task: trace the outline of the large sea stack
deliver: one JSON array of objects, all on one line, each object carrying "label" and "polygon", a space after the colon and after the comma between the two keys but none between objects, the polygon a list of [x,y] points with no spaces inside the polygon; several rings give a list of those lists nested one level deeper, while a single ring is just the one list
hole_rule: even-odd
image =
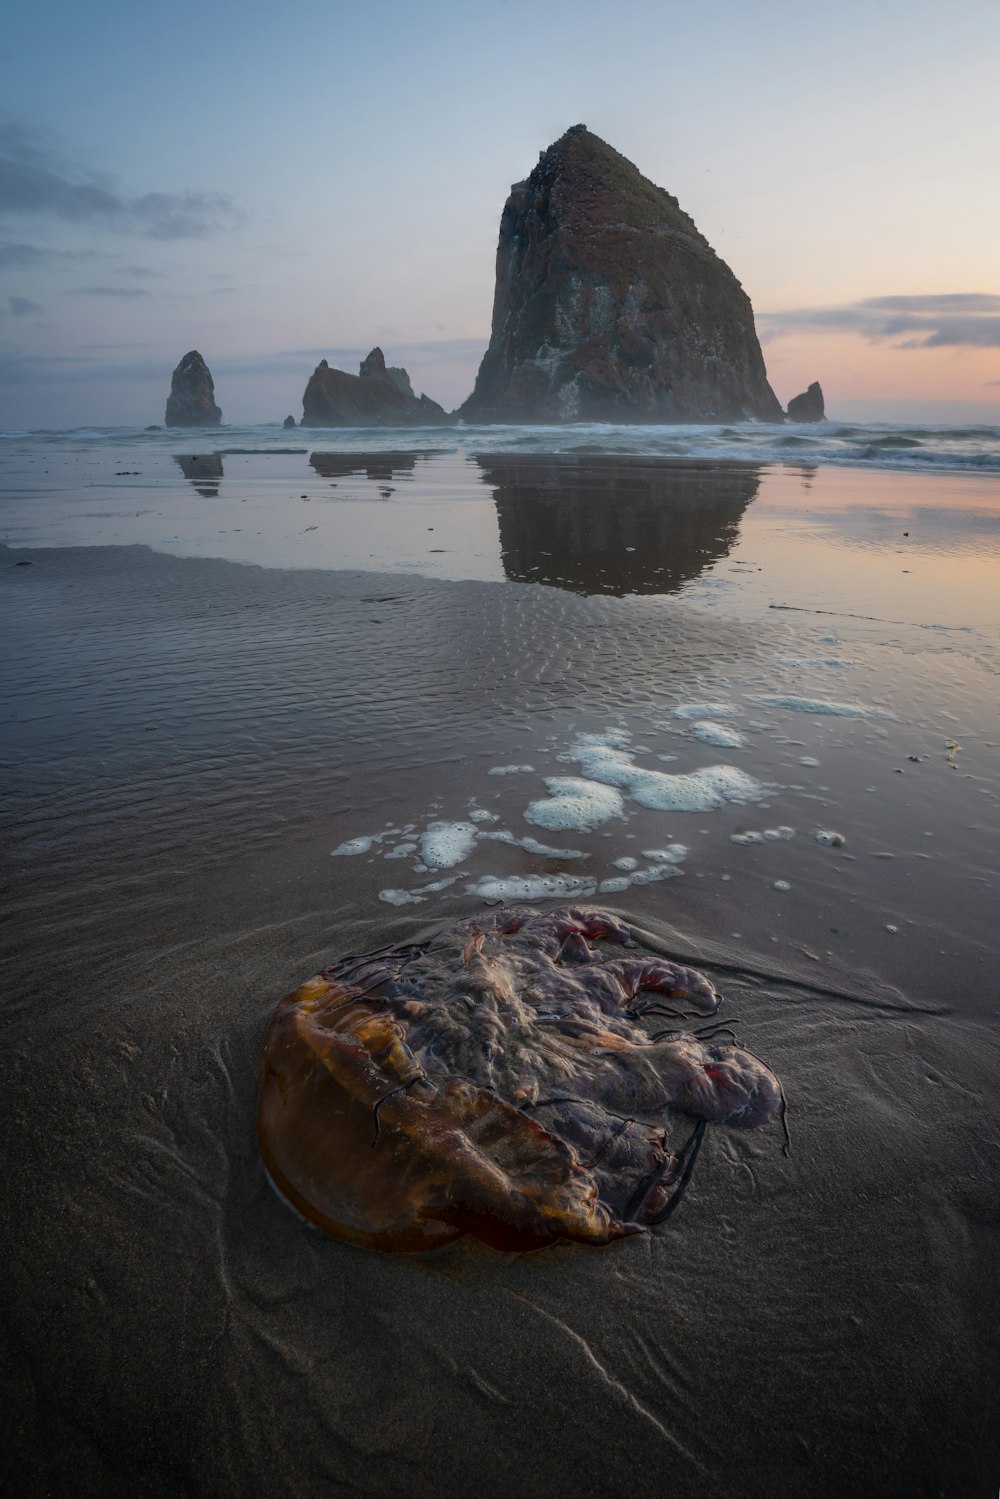
[{"label": "large sea stack", "polygon": [[548,148],[527,180],[513,186],[501,219],[491,340],[471,395],[459,413],[466,421],[532,423],[574,421],[651,422],[783,421],[783,412],[768,383],[749,299],[738,281],[671,195],[642,176],[633,164],[580,124]]},{"label": "large sea stack", "polygon": [[376,346],[363,360],[357,376],[329,366],[325,359],[320,362],[309,381],[304,394],[302,426],[307,427],[385,427],[443,425],[452,421],[441,406],[424,395],[415,397],[406,369],[386,366],[382,350]]},{"label": "large sea stack", "polygon": [[197,350],[186,353],[172,374],[171,391],[167,401],[165,423],[167,427],[213,427],[221,425],[222,413],[214,398],[214,381],[202,356]]}]

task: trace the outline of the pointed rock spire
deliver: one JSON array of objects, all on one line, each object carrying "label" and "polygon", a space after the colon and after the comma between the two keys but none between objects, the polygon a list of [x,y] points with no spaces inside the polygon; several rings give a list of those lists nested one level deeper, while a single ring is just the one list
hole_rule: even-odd
[{"label": "pointed rock spire", "polygon": [[166,407],[165,423],[167,427],[213,427],[221,424],[222,413],[214,399],[214,382],[202,355],[195,349],[184,355],[172,375],[171,388]]}]

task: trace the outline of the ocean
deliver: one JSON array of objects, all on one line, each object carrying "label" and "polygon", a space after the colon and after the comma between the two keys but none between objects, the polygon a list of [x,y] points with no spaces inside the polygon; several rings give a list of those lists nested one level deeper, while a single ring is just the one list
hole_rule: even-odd
[{"label": "ocean", "polygon": [[[4,734],[4,999],[2,1355],[10,1398],[0,1471],[18,1494],[515,1494],[754,1495],[979,1495],[995,1487],[1000,1036],[1000,429],[826,424],[813,427],[131,431],[5,433],[0,441],[0,592]],[[748,1045],[773,1065],[788,1092],[791,1156],[775,1131],[711,1131],[683,1206],[665,1227],[602,1251],[563,1247],[510,1257],[466,1241],[428,1257],[358,1251],[307,1228],[268,1187],[253,1139],[258,1064],[273,1003],[327,963],[491,908],[497,901],[597,905],[711,974]]]}]

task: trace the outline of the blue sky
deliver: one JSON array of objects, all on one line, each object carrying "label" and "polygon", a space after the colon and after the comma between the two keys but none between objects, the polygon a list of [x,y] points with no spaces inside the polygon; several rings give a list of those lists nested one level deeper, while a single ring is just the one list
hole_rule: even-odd
[{"label": "blue sky", "polygon": [[782,401],[820,377],[834,414],[905,419],[1000,420],[1000,136],[994,119],[1000,6],[969,0],[806,7],[786,0],[596,4],[583,0],[337,4],[177,3],[161,7],[38,0],[6,20],[0,127],[0,426],[160,422],[171,368],[188,348],[199,347],[211,366],[226,421],[298,417],[306,378],[321,356],[349,368],[376,342],[431,395],[451,407],[467,395],[489,331],[498,218],[508,189],[567,126],[582,120],[677,197],[752,295],[772,382]]}]

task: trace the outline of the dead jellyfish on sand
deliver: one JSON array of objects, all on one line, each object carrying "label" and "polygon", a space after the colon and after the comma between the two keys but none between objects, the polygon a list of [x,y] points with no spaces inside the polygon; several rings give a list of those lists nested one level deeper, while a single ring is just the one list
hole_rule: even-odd
[{"label": "dead jellyfish on sand", "polygon": [[266,1169],[279,1192],[307,1220],[337,1238],[388,1251],[427,1251],[469,1234],[498,1249],[525,1251],[563,1240],[599,1245],[652,1228],[666,1220],[687,1186],[708,1123],[753,1129],[784,1113],[784,1096],[776,1076],[715,1017],[720,1001],[708,977],[643,949],[619,920],[592,909],[570,908],[544,913],[522,907],[506,907],[446,926],[429,940],[347,957],[308,981],[279,1004],[272,1019],[262,1065],[257,1137]]}]

